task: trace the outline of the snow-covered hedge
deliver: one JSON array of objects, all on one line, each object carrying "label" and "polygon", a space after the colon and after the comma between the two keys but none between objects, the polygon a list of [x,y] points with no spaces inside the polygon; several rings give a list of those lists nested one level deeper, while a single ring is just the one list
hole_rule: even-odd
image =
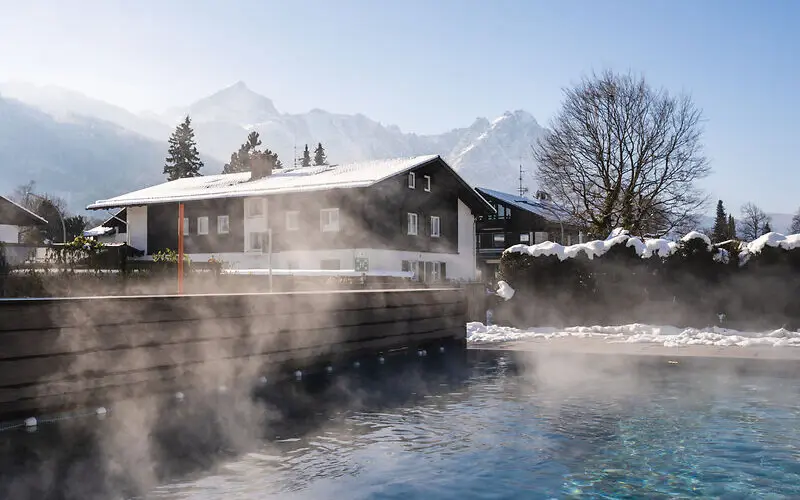
[{"label": "snow-covered hedge", "polygon": [[[787,236],[770,233],[750,243],[731,241],[715,245],[702,233],[692,232],[677,241],[633,238],[627,231],[617,229],[606,239],[568,246],[547,242],[535,245],[515,245],[505,250],[501,262],[501,278],[518,293],[512,302],[519,311],[511,316],[533,317],[538,324],[557,323],[577,323],[652,322],[657,319],[697,326],[718,322],[720,317],[735,318],[750,315],[757,319],[772,314],[774,321],[785,322],[787,318],[800,318],[800,235]],[[531,307],[519,305],[532,302]]]}]

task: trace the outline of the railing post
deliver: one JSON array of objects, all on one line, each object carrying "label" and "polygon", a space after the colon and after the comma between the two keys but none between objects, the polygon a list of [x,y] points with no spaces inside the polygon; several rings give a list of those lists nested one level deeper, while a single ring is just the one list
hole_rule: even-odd
[{"label": "railing post", "polygon": [[178,294],[182,295],[184,292],[184,232],[183,228],[184,214],[184,204],[179,202],[178,211],[178,260],[177,264],[178,274]]}]

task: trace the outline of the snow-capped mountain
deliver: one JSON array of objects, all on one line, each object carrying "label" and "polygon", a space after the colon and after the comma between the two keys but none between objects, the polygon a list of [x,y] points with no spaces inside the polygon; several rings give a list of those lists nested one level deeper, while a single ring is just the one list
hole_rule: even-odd
[{"label": "snow-capped mountain", "polygon": [[[395,126],[386,126],[361,114],[349,115],[330,113],[316,108],[304,114],[281,114],[270,100],[254,92],[241,81],[185,107],[172,110],[163,116],[171,124],[187,113],[192,117],[200,150],[225,161],[251,130],[258,131],[265,145],[278,153],[285,163],[291,163],[307,143],[310,148],[322,141],[330,161],[343,162],[422,154],[440,154],[472,184],[513,192],[519,187],[519,163],[530,166],[530,146],[545,132],[530,113],[522,111],[507,112],[491,121],[485,118],[478,118],[472,125],[436,135],[421,135],[405,133]],[[527,175],[526,180],[529,185],[533,178]]]},{"label": "snow-capped mountain", "polygon": [[[478,118],[469,126],[434,135],[421,135],[403,132],[398,126],[381,124],[361,114],[352,115],[332,113],[319,109],[299,114],[281,113],[270,99],[255,92],[241,81],[193,103],[161,113],[138,114],[76,92],[53,86],[42,87],[23,83],[0,84],[0,193],[9,194],[17,186],[33,179],[41,188],[57,194],[71,193],[72,209],[79,210],[89,202],[146,186],[163,180],[162,170],[168,136],[187,112],[192,118],[200,151],[206,163],[202,173],[217,173],[252,130],[258,131],[265,146],[278,153],[284,164],[290,165],[307,143],[311,149],[319,142],[323,143],[330,161],[335,163],[391,157],[430,154],[440,154],[472,185],[515,193],[519,186],[520,165],[524,167],[523,182],[532,192],[535,188],[531,147],[546,131],[529,112],[519,110],[505,113],[492,119]],[[788,229],[791,215],[770,213],[776,232]],[[714,225],[704,218],[700,227]]]},{"label": "snow-capped mountain", "polygon": [[[521,110],[506,113],[494,119],[478,118],[470,126],[435,135],[420,135],[402,132],[398,126],[384,125],[361,114],[351,115],[332,113],[319,109],[300,114],[280,113],[271,100],[253,91],[242,81],[183,107],[177,107],[162,113],[135,114],[121,108],[76,92],[52,86],[42,87],[22,83],[0,84],[0,94],[22,101],[52,115],[58,120],[74,120],[78,117],[101,120],[160,142],[166,147],[166,141],[175,125],[187,114],[191,115],[201,153],[225,163],[252,130],[258,131],[265,146],[277,152],[285,164],[291,164],[307,143],[311,149],[319,142],[324,144],[330,162],[343,162],[423,154],[440,154],[473,185],[515,192],[519,184],[519,165],[531,168],[530,147],[544,131],[531,114]],[[160,159],[156,164],[139,167],[161,173]],[[532,176],[528,174],[524,178],[530,188],[534,188]]]}]

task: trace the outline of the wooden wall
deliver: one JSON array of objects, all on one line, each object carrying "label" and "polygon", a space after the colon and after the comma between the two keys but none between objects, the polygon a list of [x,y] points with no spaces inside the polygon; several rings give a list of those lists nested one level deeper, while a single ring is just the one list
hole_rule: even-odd
[{"label": "wooden wall", "polygon": [[33,416],[79,407],[105,404],[116,399],[166,391],[180,391],[199,384],[210,387],[252,384],[267,372],[291,373],[315,363],[336,363],[356,354],[374,356],[398,347],[448,341],[465,342],[466,300],[463,289],[301,292],[276,294],[240,294],[0,300],[0,419]]}]

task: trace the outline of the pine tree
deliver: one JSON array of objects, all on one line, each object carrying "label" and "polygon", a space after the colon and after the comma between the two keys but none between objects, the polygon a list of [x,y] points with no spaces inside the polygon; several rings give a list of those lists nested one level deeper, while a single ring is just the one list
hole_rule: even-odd
[{"label": "pine tree", "polygon": [[728,215],[728,220],[727,239],[736,239],[737,237],[736,224],[735,219],[732,215]]},{"label": "pine tree", "polygon": [[793,216],[790,227],[790,234],[800,234],[800,209],[798,209],[797,213]]},{"label": "pine tree", "polygon": [[729,239],[728,222],[728,218],[726,214],[722,200],[718,200],[716,212],[716,216],[712,234],[712,240],[717,243],[725,241]]},{"label": "pine tree", "polygon": [[186,177],[194,177],[202,175],[199,171],[203,166],[203,162],[200,159],[196,145],[194,132],[191,126],[191,118],[187,115],[182,123],[178,125],[169,139],[168,155],[164,167],[163,173],[167,175],[168,180],[170,181]]},{"label": "pine tree", "polygon": [[255,151],[258,146],[262,145],[258,132],[252,130],[248,135],[245,145],[248,151]]},{"label": "pine tree", "polygon": [[306,144],[304,149],[303,156],[301,160],[301,166],[304,167],[308,167],[311,165],[311,161],[310,152],[307,144]]},{"label": "pine tree", "polygon": [[769,221],[767,221],[764,225],[762,232],[762,235],[772,232],[772,230]]},{"label": "pine tree", "polygon": [[320,142],[316,148],[314,154],[314,165],[316,166],[327,165],[327,160],[325,150]]},{"label": "pine tree", "polygon": [[250,159],[257,155],[266,155],[272,158],[275,162],[275,169],[282,168],[282,164],[278,158],[277,154],[267,149],[261,151],[257,148],[262,144],[258,132],[253,131],[249,133],[245,143],[240,146],[239,150],[231,155],[230,162],[224,165],[222,173],[226,174],[242,172],[247,172],[251,170]]}]

